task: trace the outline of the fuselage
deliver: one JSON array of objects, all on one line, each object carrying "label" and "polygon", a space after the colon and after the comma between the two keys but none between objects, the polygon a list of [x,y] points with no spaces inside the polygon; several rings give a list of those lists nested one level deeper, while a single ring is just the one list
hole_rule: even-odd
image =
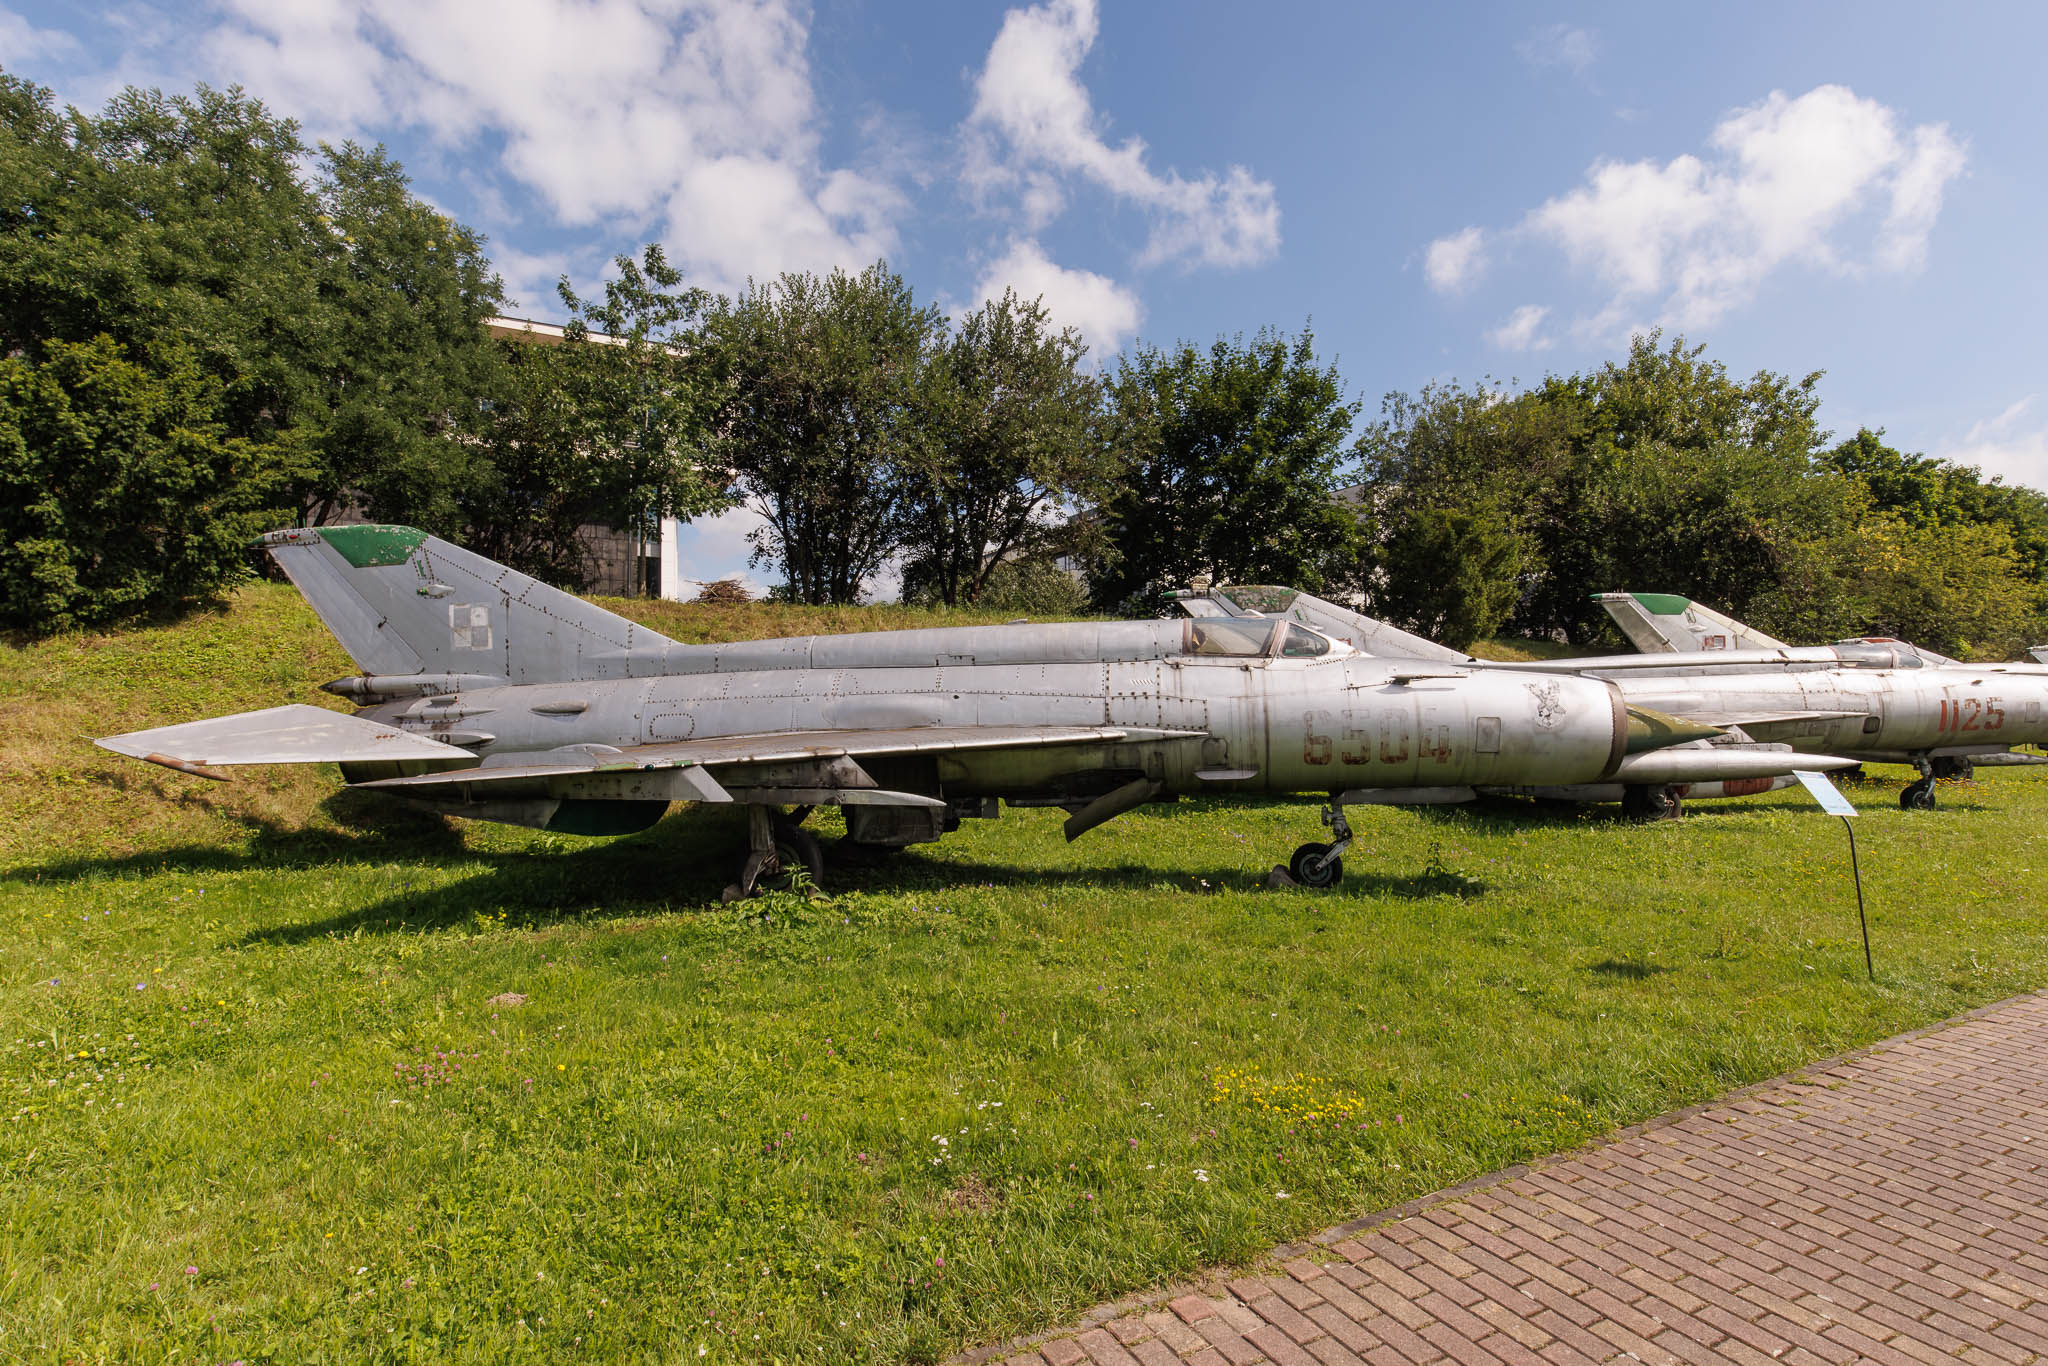
[{"label": "fuselage", "polygon": [[1713,717],[1778,716],[1798,719],[1744,723],[1743,729],[1757,739],[1790,744],[1797,750],[1863,758],[1871,762],[1902,761],[1917,756],[1989,753],[2013,746],[2048,742],[2048,679],[2032,675],[1946,667],[1903,669],[1846,668],[1674,676],[1639,673],[1612,677],[1630,703],[1677,714]]},{"label": "fuselage", "polygon": [[[1098,768],[1143,772],[1169,792],[1248,790],[1287,792],[1382,787],[1589,782],[1613,771],[1623,755],[1628,725],[1618,691],[1600,680],[1445,671],[1421,676],[1336,646],[1320,657],[1165,654],[1149,659],[734,669],[563,683],[475,686],[372,705],[364,715],[470,749],[488,766],[531,754],[580,746],[627,747],[723,737],[821,730],[1034,725],[1110,726],[1197,733],[1174,741],[1143,741],[1096,750],[967,751],[943,755],[939,775],[948,794],[1010,797],[1055,792],[1075,773]],[[877,638],[842,637],[855,654],[907,645]],[[1136,623],[1169,628],[1177,642],[1182,623]],[[756,658],[782,643],[762,642]]]}]

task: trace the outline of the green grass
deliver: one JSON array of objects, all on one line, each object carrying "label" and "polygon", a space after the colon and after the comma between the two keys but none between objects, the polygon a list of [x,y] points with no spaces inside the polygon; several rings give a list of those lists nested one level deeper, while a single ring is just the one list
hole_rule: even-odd
[{"label": "green grass", "polygon": [[[1897,780],[1854,787],[1879,976],[1865,982],[1841,827],[1793,794],[1693,806],[1684,822],[1649,827],[1507,803],[1433,812],[1361,811],[1347,878],[1333,893],[1264,890],[1265,870],[1318,830],[1310,805],[1193,803],[1141,810],[1066,846],[1054,812],[1011,812],[838,884],[832,897],[717,905],[743,827],[732,811],[683,809],[643,836],[593,841],[386,816],[320,771],[217,785],[99,757],[76,736],[291,700],[348,667],[287,590],[256,588],[223,614],[118,638],[68,638],[0,654],[0,717],[12,805],[0,867],[0,1359],[99,1361],[670,1361],[922,1359],[1066,1319],[1099,1300],[1261,1253],[1274,1243],[2048,981],[2048,936],[2032,906],[2048,780],[2023,769],[1944,789],[1939,813],[1897,812]],[[754,621],[757,631],[807,629],[786,611]]]}]

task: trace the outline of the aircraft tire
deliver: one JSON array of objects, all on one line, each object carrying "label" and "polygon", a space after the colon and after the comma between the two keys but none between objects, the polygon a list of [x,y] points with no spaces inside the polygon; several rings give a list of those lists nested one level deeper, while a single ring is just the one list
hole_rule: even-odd
[{"label": "aircraft tire", "polygon": [[824,855],[819,841],[812,832],[786,820],[778,820],[774,835],[776,856],[780,870],[787,875],[801,869],[814,889],[822,887],[825,867]]},{"label": "aircraft tire", "polygon": [[1930,776],[1919,779],[1901,791],[1899,801],[1902,810],[1936,810],[1935,782],[1934,777]]},{"label": "aircraft tire", "polygon": [[1311,842],[1299,846],[1289,861],[1289,873],[1297,883],[1305,887],[1322,888],[1332,886],[1340,880],[1342,875],[1342,857],[1329,857],[1331,845]]},{"label": "aircraft tire", "polygon": [[1624,815],[1633,820],[1647,822],[1678,819],[1682,812],[1682,799],[1672,786],[1636,784],[1625,787],[1622,804]]}]

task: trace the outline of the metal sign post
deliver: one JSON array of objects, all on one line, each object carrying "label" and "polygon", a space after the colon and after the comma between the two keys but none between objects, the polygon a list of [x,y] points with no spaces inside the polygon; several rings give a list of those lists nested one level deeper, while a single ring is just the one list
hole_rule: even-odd
[{"label": "metal sign post", "polygon": [[1848,837],[1853,877],[1857,895],[1858,911],[1869,979],[1875,982],[1863,890],[1861,884],[1854,831],[1851,819],[1859,813],[1823,773],[1795,770],[1794,775],[1825,812],[1842,818]]}]

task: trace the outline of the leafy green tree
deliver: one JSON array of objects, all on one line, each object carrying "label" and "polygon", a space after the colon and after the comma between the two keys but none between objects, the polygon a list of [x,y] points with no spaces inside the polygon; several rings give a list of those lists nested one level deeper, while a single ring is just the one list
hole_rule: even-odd
[{"label": "leafy green tree", "polygon": [[1584,376],[1550,377],[1535,393],[1557,413],[1569,447],[1531,519],[1545,573],[1524,596],[1515,621],[1522,631],[1586,643],[1606,632],[1607,620],[1588,593],[1619,588],[1672,592],[1700,598],[1771,630],[1759,612],[1805,545],[1840,531],[1852,502],[1841,482],[1813,478],[1816,455],[1827,438],[1817,423],[1819,371],[1796,380],[1766,370],[1739,382],[1720,363],[1703,359],[1703,347],[1650,334],[1633,338],[1627,358]]},{"label": "leafy green tree", "polygon": [[923,371],[944,334],[944,318],[934,306],[918,306],[908,285],[880,262],[855,275],[836,270],[825,278],[792,272],[713,308],[704,328],[705,372],[713,387],[711,451],[766,523],[755,539],[755,562],[779,566],[791,600],[813,604],[857,602],[864,583],[899,545],[905,468],[925,449],[918,404]]},{"label": "leafy green tree", "polygon": [[[34,367],[64,356],[63,385],[80,376],[77,347],[112,346],[93,383],[143,405],[124,418],[73,395],[75,412],[91,411],[111,429],[149,430],[165,413],[237,451],[233,461],[198,460],[216,476],[232,468],[252,484],[246,495],[224,486],[191,510],[192,526],[153,529],[166,545],[205,542],[217,506],[271,505],[280,520],[325,520],[355,508],[453,533],[461,529],[449,491],[462,483],[471,445],[452,441],[495,359],[478,324],[500,301],[478,237],[412,198],[400,169],[380,152],[326,148],[312,184],[297,127],[240,93],[201,87],[190,97],[127,89],[96,116],[57,107],[46,89],[0,74],[0,352]],[[119,593],[100,593],[91,575],[78,580],[81,602],[51,615],[100,619]],[[201,591],[188,577],[197,563],[181,547],[173,579]],[[61,532],[90,542],[98,529],[81,525]],[[238,560],[209,560],[225,577]]]},{"label": "leafy green tree", "polygon": [[1797,380],[1766,371],[1740,382],[1698,347],[1652,334],[1634,339],[1626,358],[1583,375],[1549,376],[1536,388],[1512,394],[1491,386],[1433,385],[1414,399],[1392,394],[1364,443],[1375,597],[1396,591],[1388,567],[1401,550],[1391,542],[1426,509],[1468,512],[1497,508],[1520,550],[1521,591],[1509,624],[1519,632],[1589,643],[1606,634],[1606,618],[1588,594],[1605,589],[1670,591],[1700,598],[1771,629],[1777,616],[1800,606],[1790,586],[1810,580],[1859,506],[1855,488],[1815,459],[1827,438],[1816,423],[1818,372]]},{"label": "leafy green tree", "polygon": [[1205,352],[1185,342],[1168,351],[1142,346],[1123,358],[1107,387],[1104,445],[1125,461],[1125,475],[1097,508],[1106,548],[1091,577],[1096,601],[1113,605],[1205,573],[1224,581],[1284,583],[1315,592],[1353,576],[1361,535],[1355,515],[1331,499],[1350,454],[1346,441],[1359,405],[1347,400],[1334,367],[1318,364],[1310,330],[1294,339],[1263,331],[1252,340],[1220,339]]},{"label": "leafy green tree", "polygon": [[560,343],[516,339],[503,342],[500,386],[484,414],[469,483],[457,495],[473,548],[551,582],[580,587],[589,581],[588,550],[578,533],[593,521],[646,538],[664,516],[690,517],[730,504],[722,478],[704,467],[706,391],[701,362],[690,350],[704,300],[667,261],[659,245],[648,245],[639,261],[620,256],[601,300],[581,300],[564,280],[557,288],[571,320]]},{"label": "leafy green tree", "polygon": [[221,384],[190,358],[169,354],[149,368],[128,360],[119,344],[103,336],[87,343],[47,342],[38,359],[19,354],[0,358],[0,620],[35,631],[94,625],[173,607],[214,591],[243,571],[249,538],[279,514],[265,502],[285,492],[254,463],[257,447],[223,432]]},{"label": "leafy green tree", "polygon": [[2036,581],[2048,576],[2048,496],[2032,488],[2007,485],[1997,478],[1986,480],[1977,469],[1925,456],[1905,453],[1882,443],[1883,432],[1865,428],[1821,457],[1824,465],[1861,484],[1872,508],[1916,527],[1990,525],[2002,527],[2010,538],[2021,572]]},{"label": "leafy green tree", "polygon": [[464,528],[461,491],[470,483],[481,399],[499,383],[499,357],[482,324],[503,306],[502,286],[483,253],[483,238],[412,195],[403,169],[382,150],[346,144],[322,147],[318,176],[318,213],[325,231],[311,240],[321,259],[319,290],[322,310],[315,348],[307,358],[316,387],[301,421],[310,467],[298,486],[301,518],[318,525],[351,511],[452,533]]},{"label": "leafy green tree", "polygon": [[1098,382],[1078,369],[1087,349],[1074,329],[1055,331],[1041,300],[1024,301],[1010,290],[966,318],[925,364],[917,399],[918,436],[904,451],[901,527],[906,582],[928,582],[938,600],[950,605],[980,600],[1000,566],[1021,554],[1043,555],[1063,512],[1098,498],[1113,484],[1114,464],[1096,441]]},{"label": "leafy green tree", "polygon": [[1858,633],[1890,636],[1918,643],[1959,658],[2006,659],[2038,641],[2044,628],[2044,595],[2041,585],[2027,577],[2008,531],[1991,523],[1913,524],[1891,514],[1879,514],[1860,524],[1845,540],[1841,564],[1859,622]]},{"label": "leafy green tree", "polygon": [[1397,625],[1458,649],[1497,633],[1515,605],[1520,592],[1521,544],[1498,509],[1482,504],[1469,512],[1426,507],[1405,512],[1402,521],[1389,528],[1380,563],[1384,584],[1371,598],[1378,612]]}]

